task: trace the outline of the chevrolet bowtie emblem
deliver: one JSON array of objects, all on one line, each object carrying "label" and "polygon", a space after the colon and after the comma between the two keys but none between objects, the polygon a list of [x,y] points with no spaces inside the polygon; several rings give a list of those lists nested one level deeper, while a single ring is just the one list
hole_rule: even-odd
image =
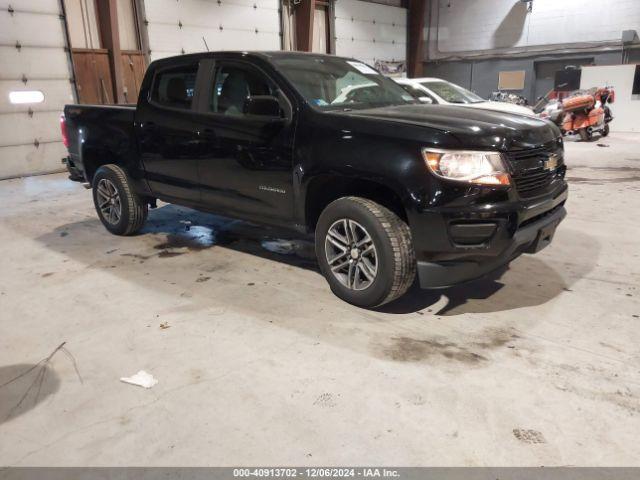
[{"label": "chevrolet bowtie emblem", "polygon": [[559,160],[559,156],[556,154],[551,154],[544,163],[544,168],[547,170],[555,170],[558,166]]}]

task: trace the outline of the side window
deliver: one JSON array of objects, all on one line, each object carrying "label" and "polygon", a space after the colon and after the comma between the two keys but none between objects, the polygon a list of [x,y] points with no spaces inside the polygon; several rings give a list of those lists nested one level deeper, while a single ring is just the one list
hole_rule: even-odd
[{"label": "side window", "polygon": [[161,71],[156,75],[151,95],[152,101],[160,105],[172,108],[190,109],[194,94],[198,64],[192,64]]},{"label": "side window", "polygon": [[275,90],[269,79],[259,72],[251,68],[237,65],[223,65],[216,70],[210,108],[212,112],[228,115],[242,116],[244,108],[245,100],[249,97],[256,96],[273,95]]},{"label": "side window", "polygon": [[413,98],[417,99],[421,97],[422,96],[427,96],[426,92],[424,92],[420,90],[412,85],[408,84],[399,84],[402,89],[403,89],[413,97]]}]

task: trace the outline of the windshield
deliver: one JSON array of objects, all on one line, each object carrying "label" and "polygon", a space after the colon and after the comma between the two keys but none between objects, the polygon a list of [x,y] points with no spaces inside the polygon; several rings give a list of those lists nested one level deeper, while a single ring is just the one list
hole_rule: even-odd
[{"label": "windshield", "polygon": [[449,103],[464,104],[478,103],[485,101],[484,99],[472,92],[464,88],[452,83],[444,81],[429,81],[420,83],[425,87],[429,89]]},{"label": "windshield", "polygon": [[415,103],[414,99],[395,83],[365,64],[357,61],[325,56],[301,56],[293,57],[273,58],[273,62],[298,91],[310,104],[324,110],[339,109],[368,108],[389,105]]}]

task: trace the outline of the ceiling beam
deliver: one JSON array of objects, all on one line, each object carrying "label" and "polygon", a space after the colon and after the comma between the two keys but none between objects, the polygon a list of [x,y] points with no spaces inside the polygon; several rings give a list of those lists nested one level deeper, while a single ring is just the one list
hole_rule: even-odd
[{"label": "ceiling beam", "polygon": [[424,42],[424,35],[427,0],[408,0],[408,33],[407,56],[407,77],[412,78],[423,76]]},{"label": "ceiling beam", "polygon": [[295,10],[296,45],[297,51],[311,52],[313,43],[313,26],[316,0],[302,0],[299,4],[296,5]]}]

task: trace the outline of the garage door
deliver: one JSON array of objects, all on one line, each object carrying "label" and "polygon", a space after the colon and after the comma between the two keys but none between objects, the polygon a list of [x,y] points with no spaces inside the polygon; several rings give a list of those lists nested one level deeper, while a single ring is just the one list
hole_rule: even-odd
[{"label": "garage door", "polygon": [[337,55],[354,57],[373,66],[377,60],[395,62],[406,62],[406,40],[407,36],[406,23],[407,10],[403,8],[369,3],[357,0],[340,0],[335,3],[335,43]]},{"label": "garage door", "polygon": [[[0,110],[0,179],[62,170],[61,159],[65,154],[59,131],[59,116],[65,103],[74,102],[67,54],[65,50],[64,25],[58,0],[21,0],[12,2],[0,0]],[[41,100],[36,103],[15,103],[27,100]],[[23,92],[42,92],[42,98],[39,93],[27,93]]]},{"label": "garage door", "polygon": [[278,0],[210,0],[145,0],[144,5],[151,56],[153,60],[164,57],[186,53],[223,50],[280,50],[280,33],[279,4]]}]

